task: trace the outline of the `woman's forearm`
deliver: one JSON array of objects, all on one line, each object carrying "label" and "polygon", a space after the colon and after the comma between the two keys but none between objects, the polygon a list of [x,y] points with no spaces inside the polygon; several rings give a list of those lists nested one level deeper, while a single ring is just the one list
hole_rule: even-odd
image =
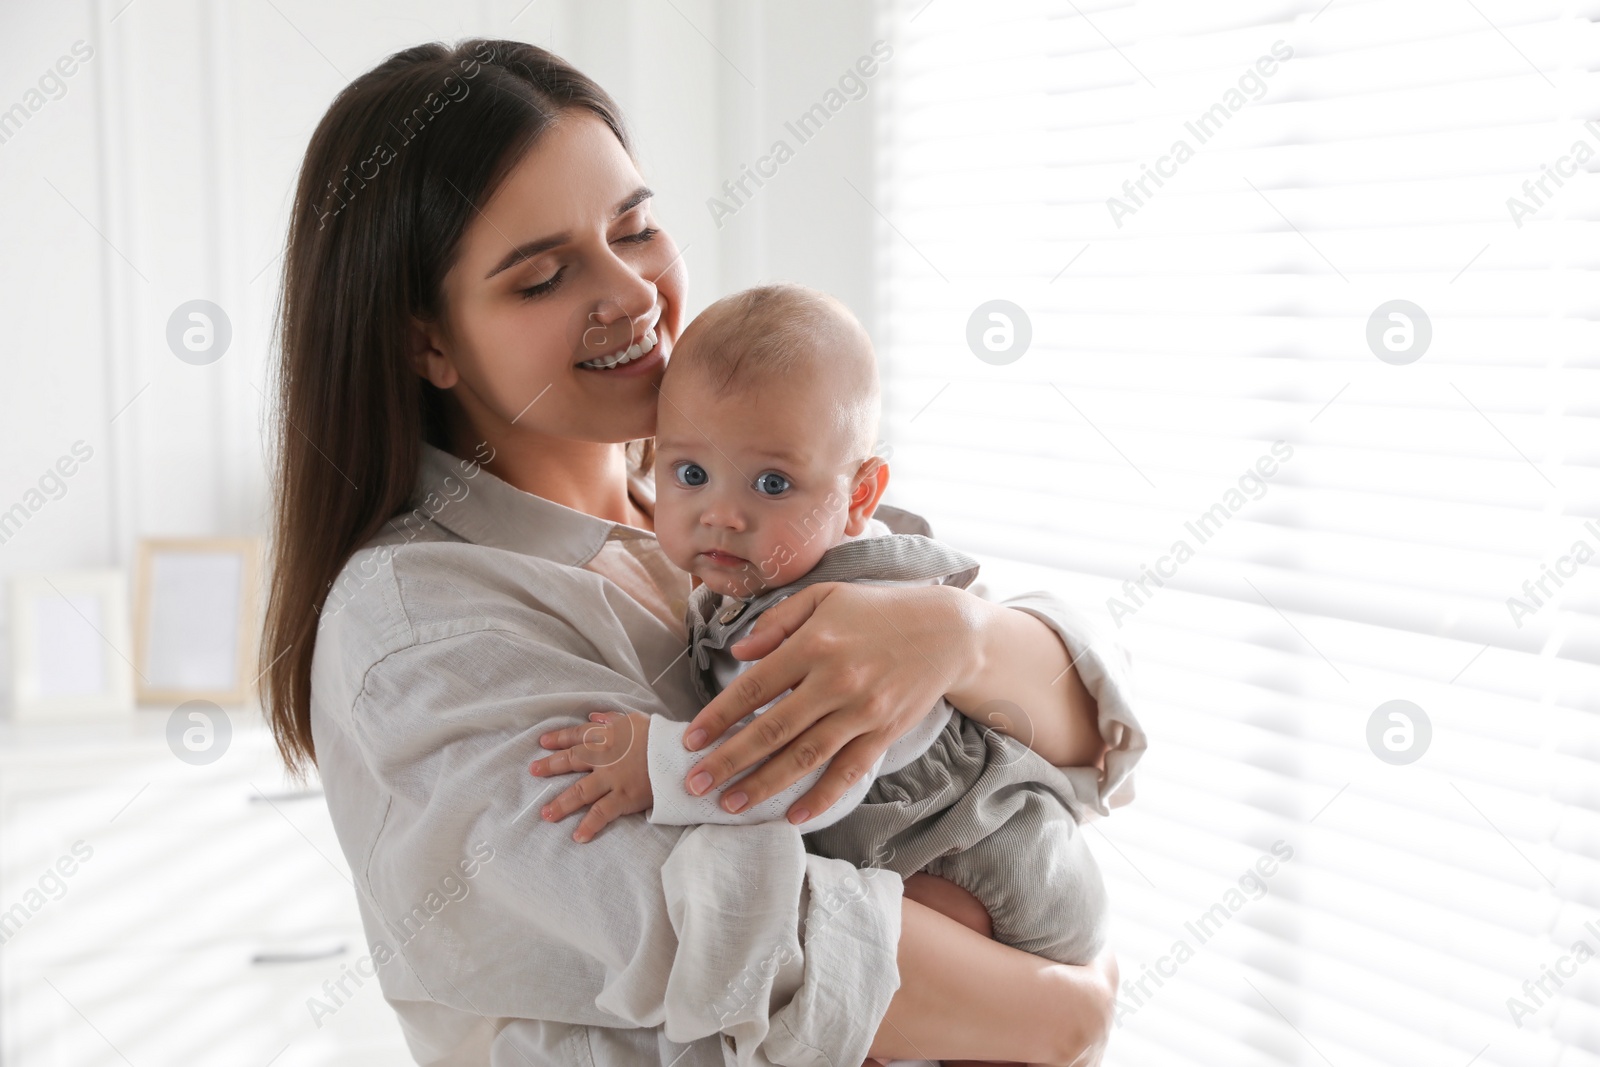
[{"label": "woman's forearm", "polygon": [[1027,612],[997,604],[963,590],[951,590],[959,595],[958,608],[973,634],[973,663],[965,678],[945,695],[952,705],[973,719],[1017,738],[1056,766],[1090,766],[1099,764],[1107,747],[1098,729],[1097,709],[1058,635],[1040,619]]},{"label": "woman's forearm", "polygon": [[1096,1063],[1110,1030],[1115,998],[1116,968],[1108,952],[1091,967],[1056,964],[990,939],[950,918],[907,897],[902,899],[902,924],[897,959],[901,982],[877,1031],[870,1054],[881,1059],[982,1059],[1068,1065]]}]

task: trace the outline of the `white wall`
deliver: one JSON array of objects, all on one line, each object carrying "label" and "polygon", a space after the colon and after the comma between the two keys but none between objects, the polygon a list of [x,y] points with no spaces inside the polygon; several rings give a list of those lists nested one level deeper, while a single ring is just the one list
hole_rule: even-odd
[{"label": "white wall", "polygon": [[[313,127],[338,89],[389,53],[420,41],[479,35],[513,37],[551,47],[616,95],[631,123],[664,223],[687,252],[691,313],[726,292],[764,280],[794,279],[835,292],[873,328],[871,254],[875,215],[845,179],[871,196],[874,84],[802,146],[782,126],[815,103],[873,43],[874,5],[853,2],[740,4],[710,0],[480,0],[474,3],[360,0],[70,0],[0,6],[0,111],[19,103],[27,114],[0,145],[0,192],[6,237],[0,256],[0,308],[9,341],[1,402],[0,513],[23,504],[0,546],[0,582],[20,572],[129,564],[140,536],[263,535],[269,510],[263,420],[280,251],[296,167]],[[198,297],[220,304],[232,323],[232,345],[217,362],[196,367],[178,360],[166,345],[166,323],[176,306]],[[706,202],[783,136],[796,147],[794,158],[719,226]],[[39,479],[79,440],[94,452],[60,489]],[[41,77],[80,40],[93,56],[34,96]]]}]

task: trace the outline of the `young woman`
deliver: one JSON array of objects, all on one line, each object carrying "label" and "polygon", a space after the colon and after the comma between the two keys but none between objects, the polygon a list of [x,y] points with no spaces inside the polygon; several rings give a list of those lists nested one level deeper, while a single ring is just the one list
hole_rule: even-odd
[{"label": "young woman", "polygon": [[[944,693],[965,714],[999,698],[1031,711],[1028,723],[997,723],[1084,782],[1085,803],[1102,812],[1145,743],[1107,664],[1055,598],[1036,593],[1000,606],[962,589],[818,585],[773,610],[744,655],[766,658],[704,710],[696,709],[683,654],[683,611],[691,580],[667,561],[653,538],[649,466],[658,380],[682,324],[686,268],[657,225],[617,107],[597,85],[550,53],[515,41],[472,41],[402,51],[344,89],[315,131],[302,167],[284,265],[274,566],[264,651],[270,719],[286,764],[302,772],[315,762],[356,887],[375,971],[421,1064],[859,1063],[867,1056],[1096,1063],[1108,1033],[1117,974],[1109,954],[1094,967],[1063,967],[987,940],[981,905],[954,884],[806,855],[796,824],[825,809]],[[582,846],[547,801],[572,782],[528,775],[542,735],[606,709],[694,718],[709,740],[789,686],[793,694],[690,772],[689,788],[705,793],[771,755],[738,789],[754,805],[831,757],[830,772],[776,825],[674,828],[628,815]]]}]

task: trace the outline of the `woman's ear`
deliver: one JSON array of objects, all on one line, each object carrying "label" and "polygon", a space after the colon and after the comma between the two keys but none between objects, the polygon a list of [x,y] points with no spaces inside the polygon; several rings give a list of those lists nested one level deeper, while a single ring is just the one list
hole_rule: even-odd
[{"label": "woman's ear", "polygon": [[880,457],[873,456],[862,462],[853,483],[849,503],[845,533],[850,536],[859,535],[866,527],[885,491],[889,480],[889,469],[886,461]]},{"label": "woman's ear", "polygon": [[451,359],[445,352],[442,333],[436,325],[413,318],[410,325],[411,351],[414,368],[419,375],[441,390],[448,390],[458,383],[460,376]]}]

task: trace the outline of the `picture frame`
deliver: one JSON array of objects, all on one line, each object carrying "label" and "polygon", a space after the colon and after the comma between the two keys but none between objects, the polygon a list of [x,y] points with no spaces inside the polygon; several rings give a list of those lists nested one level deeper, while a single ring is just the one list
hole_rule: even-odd
[{"label": "picture frame", "polygon": [[10,614],[12,669],[12,719],[24,720],[113,715],[133,712],[135,700],[130,650],[127,575],[121,570],[98,569],[22,574],[12,577],[10,593]]},{"label": "picture frame", "polygon": [[258,596],[260,541],[252,538],[146,538],[137,544],[133,622],[137,700],[141,704],[173,704],[202,698],[222,705],[246,703],[252,696],[255,677],[256,644],[259,637]]}]

